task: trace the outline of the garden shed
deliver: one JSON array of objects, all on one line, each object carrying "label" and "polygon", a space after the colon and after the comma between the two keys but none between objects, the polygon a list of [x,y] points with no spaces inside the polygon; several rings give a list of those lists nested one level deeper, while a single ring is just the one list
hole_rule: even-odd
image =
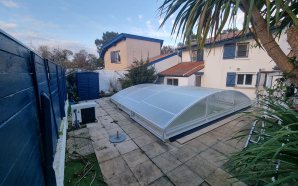
[{"label": "garden shed", "polygon": [[77,85],[77,89],[80,100],[84,100],[97,99],[100,97],[99,94],[99,74],[95,72],[78,72],[76,73]]},{"label": "garden shed", "polygon": [[232,90],[226,90],[206,88],[201,87],[185,86],[160,85],[152,84],[141,84],[122,90],[111,97],[111,101],[115,103],[118,107],[127,113],[132,118],[159,138],[164,141],[170,138],[187,131],[237,111],[247,107],[251,105],[251,99],[241,92]]}]

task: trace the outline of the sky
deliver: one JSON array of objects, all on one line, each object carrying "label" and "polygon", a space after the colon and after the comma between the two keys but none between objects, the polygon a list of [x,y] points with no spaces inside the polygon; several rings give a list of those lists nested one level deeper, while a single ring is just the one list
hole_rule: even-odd
[{"label": "sky", "polygon": [[[94,43],[95,39],[101,39],[103,32],[110,31],[121,33],[125,33],[160,39],[164,40],[164,45],[169,45],[176,46],[180,40],[170,36],[172,25],[176,15],[172,16],[166,23],[164,27],[159,29],[159,25],[163,19],[159,15],[158,9],[164,0],[109,0],[71,0],[49,0],[45,1],[37,0],[0,0],[0,28],[25,44],[31,46],[47,45],[53,47],[58,47],[64,49],[68,49],[74,52],[84,49],[90,53],[98,55],[96,51],[96,47]],[[237,17],[237,27],[241,29],[241,23],[243,20],[243,14],[239,13]]]}]

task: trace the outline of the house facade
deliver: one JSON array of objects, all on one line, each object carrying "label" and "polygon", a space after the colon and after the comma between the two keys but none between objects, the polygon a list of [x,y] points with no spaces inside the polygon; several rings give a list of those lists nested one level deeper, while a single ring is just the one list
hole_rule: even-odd
[{"label": "house facade", "polygon": [[151,58],[159,56],[161,53],[161,49],[163,42],[163,40],[152,38],[121,33],[103,46],[101,51],[100,56],[104,58],[105,65],[105,69],[108,70],[120,71],[125,69],[131,65],[135,59],[139,61],[142,57],[144,60],[148,58],[147,57]]},{"label": "house facade", "polygon": [[[236,90],[243,92],[252,99],[256,98],[256,87],[258,86],[260,77],[259,78],[260,71],[270,71],[274,68],[275,64],[269,56],[268,56],[266,51],[256,46],[256,43],[250,33],[246,35],[245,40],[240,41],[241,35],[241,30],[233,33],[224,34],[219,37],[211,50],[211,47],[213,43],[213,38],[207,39],[204,50],[197,52],[197,44],[192,42],[192,48],[190,51],[186,46],[179,48],[182,54],[182,63],[204,63],[204,68],[193,73],[193,76],[188,76],[184,78],[188,80],[186,81],[176,76],[176,83],[172,83],[174,85],[182,85],[199,86],[213,88]],[[278,42],[285,52],[290,50],[285,43],[286,41],[285,35],[283,34]],[[171,84],[169,73],[164,77],[163,84]],[[158,75],[163,76],[165,72],[162,72]],[[264,85],[266,85],[266,77],[265,79]],[[173,75],[171,78],[175,79]],[[174,76],[175,73],[171,72]]]}]

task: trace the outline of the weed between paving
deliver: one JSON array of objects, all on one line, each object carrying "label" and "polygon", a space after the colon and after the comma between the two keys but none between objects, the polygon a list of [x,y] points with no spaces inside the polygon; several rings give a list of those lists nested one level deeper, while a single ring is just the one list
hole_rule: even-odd
[{"label": "weed between paving", "polygon": [[[103,177],[98,163],[95,154],[93,153],[83,157],[91,163],[86,168],[86,164],[80,159],[72,160],[68,157],[66,156],[65,168],[64,177],[64,185],[69,185],[73,186],[74,185],[89,186],[90,184],[96,186],[94,185],[99,185],[103,186],[108,185],[103,181]],[[85,177],[82,176],[91,168],[91,170],[87,173]],[[94,176],[96,172],[96,175],[95,180],[94,177]],[[92,183],[93,178],[94,180]],[[80,180],[80,182],[77,181]]]}]

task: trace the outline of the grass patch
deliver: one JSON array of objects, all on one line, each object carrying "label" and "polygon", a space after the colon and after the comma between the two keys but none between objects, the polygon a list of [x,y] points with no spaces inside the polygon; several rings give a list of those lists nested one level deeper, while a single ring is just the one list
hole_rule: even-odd
[{"label": "grass patch", "polygon": [[69,103],[67,112],[68,114],[66,115],[70,116],[71,112],[71,105]]},{"label": "grass patch", "polygon": [[[81,161],[77,161],[69,160],[67,159],[65,164],[64,185],[74,185],[89,186],[92,181],[94,178],[94,180],[92,184],[91,185],[95,186],[100,185],[104,186],[107,185],[103,180],[103,177],[98,163],[95,155],[94,153],[89,155],[85,156],[91,164],[90,167],[92,167],[91,169],[82,180],[81,178],[82,178],[85,166],[85,164]],[[79,179],[81,179],[80,181],[81,182],[77,183]],[[95,178],[94,177],[95,173],[96,174]]]}]

